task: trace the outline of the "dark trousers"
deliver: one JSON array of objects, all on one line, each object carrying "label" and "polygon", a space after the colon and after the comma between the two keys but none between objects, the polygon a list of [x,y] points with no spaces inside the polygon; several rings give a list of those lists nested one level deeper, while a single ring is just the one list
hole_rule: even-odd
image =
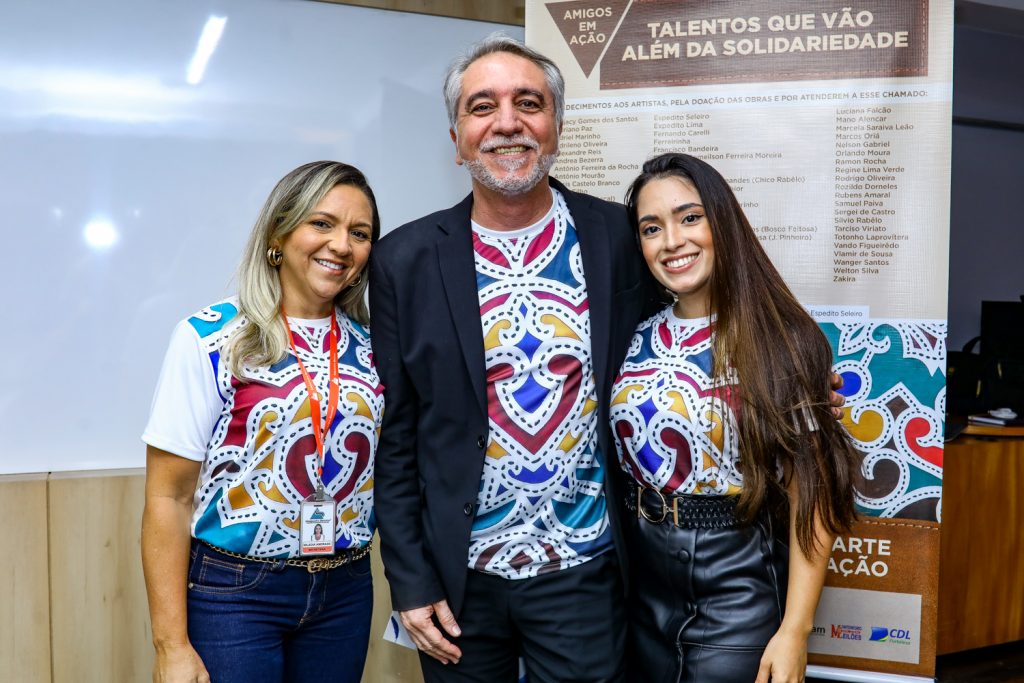
[{"label": "dark trousers", "polygon": [[632,570],[629,606],[629,679],[638,683],[753,683],[765,646],[781,625],[787,577],[788,547],[773,536],[768,519],[759,520],[752,525],[723,528],[679,528],[667,520],[658,525],[637,517],[635,512],[625,523]]},{"label": "dark trousers", "polygon": [[460,637],[453,640],[463,653],[459,664],[445,665],[420,653],[425,683],[516,683],[518,676],[518,657],[524,657],[529,683],[620,683],[624,681],[625,619],[621,579],[614,553],[610,552],[576,567],[526,579],[510,580],[469,570],[464,606],[457,620],[462,632]]}]

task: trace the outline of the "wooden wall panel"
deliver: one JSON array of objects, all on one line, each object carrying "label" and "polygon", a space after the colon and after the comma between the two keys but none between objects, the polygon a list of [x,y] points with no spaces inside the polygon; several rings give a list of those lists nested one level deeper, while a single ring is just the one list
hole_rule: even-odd
[{"label": "wooden wall panel", "polygon": [[491,1],[469,0],[320,0],[327,2],[383,9],[428,14],[522,26],[525,22],[525,0],[495,0]]},{"label": "wooden wall panel", "polygon": [[49,497],[53,666],[53,683],[100,683],[150,681],[153,655],[146,597],[140,560],[140,527],[144,496],[144,475],[139,471],[126,472],[103,472],[102,476],[74,474],[53,476],[50,481]]},{"label": "wooden wall panel", "polygon": [[0,477],[0,517],[5,523],[4,550],[0,555],[0,671],[0,681],[16,681],[20,683],[50,683],[50,638],[49,585],[47,551],[47,495],[45,475],[33,475]]}]

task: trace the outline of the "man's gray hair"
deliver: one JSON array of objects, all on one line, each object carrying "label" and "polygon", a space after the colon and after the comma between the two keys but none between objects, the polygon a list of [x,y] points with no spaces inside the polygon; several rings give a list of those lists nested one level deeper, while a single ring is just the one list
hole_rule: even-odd
[{"label": "man's gray hair", "polygon": [[557,65],[550,59],[515,39],[501,33],[495,33],[474,44],[462,55],[453,61],[446,72],[443,88],[443,93],[451,130],[457,130],[458,109],[462,86],[463,75],[472,63],[485,56],[497,53],[509,53],[526,59],[538,66],[544,73],[547,85],[552,94],[556,125],[556,129],[560,130],[564,113],[565,89],[564,79]]}]

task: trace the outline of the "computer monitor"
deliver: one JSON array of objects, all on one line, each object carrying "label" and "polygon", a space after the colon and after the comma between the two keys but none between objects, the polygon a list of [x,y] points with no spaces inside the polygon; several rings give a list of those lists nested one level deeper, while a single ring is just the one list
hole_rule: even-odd
[{"label": "computer monitor", "polygon": [[985,368],[986,382],[985,396],[988,409],[1008,407],[1024,416],[1024,301],[1011,302],[999,301],[982,301],[981,354]]},{"label": "computer monitor", "polygon": [[983,356],[990,358],[1003,358],[1009,360],[1024,360],[1024,301],[983,301],[981,316],[981,342],[980,351]]}]

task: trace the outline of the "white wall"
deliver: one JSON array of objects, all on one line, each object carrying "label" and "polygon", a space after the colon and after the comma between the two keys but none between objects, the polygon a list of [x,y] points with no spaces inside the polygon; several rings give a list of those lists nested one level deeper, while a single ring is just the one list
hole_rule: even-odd
[{"label": "white wall", "polygon": [[[385,229],[458,201],[470,185],[454,162],[439,86],[448,61],[468,44],[498,29],[521,38],[522,28],[297,0],[52,0],[5,3],[0,26],[0,216],[4,255],[0,283],[5,294],[0,351],[5,366],[0,384],[0,473],[139,467],[144,463],[140,436],[159,366],[174,322],[233,291],[232,275],[253,219],[274,182],[295,166],[324,157],[353,163],[365,172],[376,191]],[[200,84],[188,85],[185,72],[209,16],[227,16],[224,32]],[[91,247],[83,237],[87,223],[106,220],[118,236],[108,248]]]}]

